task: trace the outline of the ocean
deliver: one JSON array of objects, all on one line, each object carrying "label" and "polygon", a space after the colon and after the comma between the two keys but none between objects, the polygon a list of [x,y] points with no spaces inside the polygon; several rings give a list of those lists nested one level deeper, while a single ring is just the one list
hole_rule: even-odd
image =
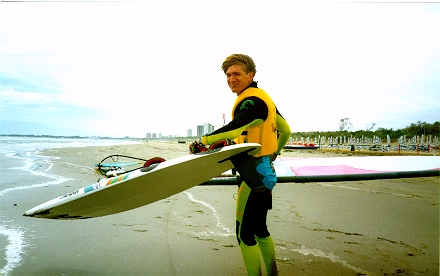
[{"label": "ocean", "polygon": [[28,223],[21,223],[22,218],[21,215],[25,210],[20,210],[20,203],[21,199],[28,198],[33,191],[54,185],[61,185],[71,179],[52,173],[52,169],[54,157],[45,156],[41,154],[42,150],[58,148],[94,146],[107,146],[140,143],[135,141],[124,140],[68,138],[23,137],[0,136],[0,167],[1,171],[0,184],[0,275],[7,275],[20,265],[23,256],[27,254],[27,249],[32,247],[33,232]]}]

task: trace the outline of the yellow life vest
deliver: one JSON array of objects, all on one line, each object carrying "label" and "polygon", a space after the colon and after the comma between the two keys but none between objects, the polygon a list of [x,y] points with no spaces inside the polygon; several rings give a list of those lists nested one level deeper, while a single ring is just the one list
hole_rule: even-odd
[{"label": "yellow life vest", "polygon": [[235,143],[259,143],[262,147],[260,151],[254,156],[256,157],[269,155],[274,153],[277,149],[277,139],[276,116],[276,108],[274,103],[268,94],[264,90],[257,88],[252,87],[247,89],[238,95],[232,110],[232,118],[234,118],[234,114],[238,104],[246,98],[254,96],[259,98],[264,101],[268,108],[268,115],[265,121],[260,124],[253,126],[248,127],[244,133],[235,139]]}]

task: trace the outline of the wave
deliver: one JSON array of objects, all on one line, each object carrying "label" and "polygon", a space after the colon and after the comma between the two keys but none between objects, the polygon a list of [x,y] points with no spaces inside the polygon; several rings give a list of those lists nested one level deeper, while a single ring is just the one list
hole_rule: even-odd
[{"label": "wave", "polygon": [[0,224],[0,235],[6,236],[9,244],[5,247],[6,251],[6,258],[7,263],[4,267],[0,269],[0,275],[7,275],[15,268],[19,266],[22,259],[21,257],[24,252],[26,245],[24,238],[24,232],[19,229],[15,229],[7,228]]}]

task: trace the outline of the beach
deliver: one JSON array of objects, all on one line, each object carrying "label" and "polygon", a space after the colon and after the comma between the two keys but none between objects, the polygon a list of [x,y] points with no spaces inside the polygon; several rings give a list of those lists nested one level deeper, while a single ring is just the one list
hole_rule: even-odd
[{"label": "beach", "polygon": [[[37,171],[48,172],[59,177],[57,184],[9,192],[2,199],[2,216],[14,221],[28,238],[21,246],[20,262],[7,271],[7,275],[247,275],[245,270],[235,235],[235,202],[236,186],[197,186],[168,198],[137,209],[104,217],[82,220],[52,220],[23,217],[25,211],[43,202],[91,184],[103,177],[92,166],[113,153],[144,158],[161,157],[167,160],[188,154],[188,145],[168,142],[143,142],[139,144],[124,145],[60,148],[43,150],[39,154],[51,160],[50,165],[40,164]],[[273,207],[268,216],[268,226],[275,242],[279,275],[439,275],[439,177],[415,178],[342,182],[283,183],[277,184],[273,192]],[[349,157],[354,153],[322,150],[284,150],[281,157],[300,157],[305,158],[343,156]]]}]

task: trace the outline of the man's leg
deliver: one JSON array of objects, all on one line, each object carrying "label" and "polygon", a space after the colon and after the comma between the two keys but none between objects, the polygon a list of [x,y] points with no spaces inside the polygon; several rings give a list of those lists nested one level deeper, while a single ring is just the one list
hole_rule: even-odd
[{"label": "man's leg", "polygon": [[259,251],[258,245],[251,246],[245,245],[243,242],[240,244],[240,248],[244,263],[249,276],[257,276],[262,275],[260,257],[260,249]]},{"label": "man's leg", "polygon": [[[243,219],[247,203],[251,190],[244,181],[240,186],[237,198],[236,213],[236,231],[238,241],[243,259],[248,275],[261,275],[260,251],[254,237],[253,233],[248,231],[251,229],[242,229],[243,223]],[[244,238],[244,241],[241,239]]]},{"label": "man's leg", "polygon": [[[277,275],[277,271],[275,255],[275,249],[273,241],[267,229],[266,220],[268,210],[272,209],[272,197],[271,190],[276,182],[276,175],[268,157],[263,157],[258,159],[247,156],[241,156],[233,162],[236,168],[240,173],[240,177],[243,181],[240,187],[237,199],[237,213],[236,217],[237,223],[237,237],[246,267],[248,271],[249,275],[257,275],[261,274],[260,256],[255,248],[258,242],[261,254],[263,257],[268,275]],[[247,185],[248,181],[252,186]]]},{"label": "man's leg", "polygon": [[267,236],[269,237],[262,238],[256,237],[261,253],[263,260],[265,264],[267,275],[278,275],[278,273],[276,261],[275,248],[274,243],[271,236]]}]

